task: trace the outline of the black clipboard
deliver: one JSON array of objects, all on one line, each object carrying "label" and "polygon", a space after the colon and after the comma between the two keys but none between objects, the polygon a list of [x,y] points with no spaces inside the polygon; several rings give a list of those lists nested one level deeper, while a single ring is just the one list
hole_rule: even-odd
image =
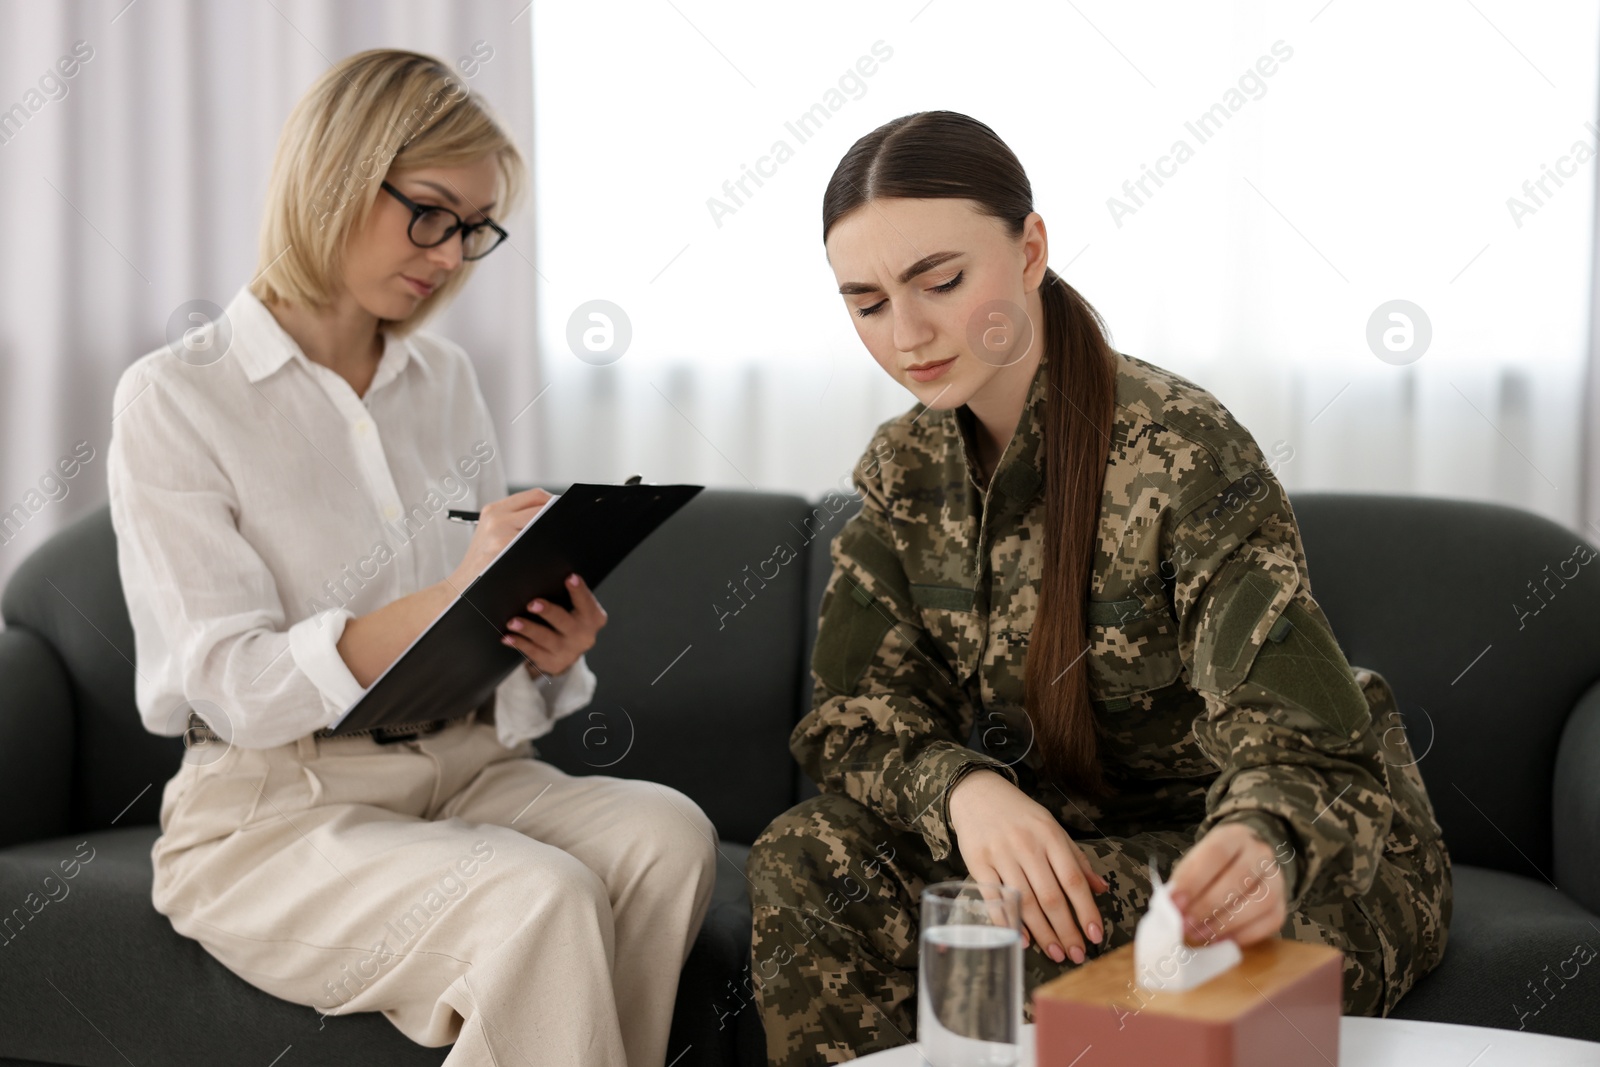
[{"label": "black clipboard", "polygon": [[394,727],[460,716],[483,705],[507,676],[525,663],[522,653],[500,641],[510,618],[529,615],[527,605],[537,596],[570,609],[572,602],[563,579],[575,571],[595,590],[614,568],[657,528],[705,487],[697,485],[616,485],[576,483],[544,507],[458,597],[405,650],[344,713],[328,732],[339,735],[381,726]]}]

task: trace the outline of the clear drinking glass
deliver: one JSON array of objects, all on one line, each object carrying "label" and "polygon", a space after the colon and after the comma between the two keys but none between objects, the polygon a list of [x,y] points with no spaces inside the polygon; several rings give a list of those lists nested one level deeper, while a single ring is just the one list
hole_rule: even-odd
[{"label": "clear drinking glass", "polygon": [[971,881],[949,881],[929,885],[923,890],[919,954],[918,1003],[918,1042],[923,1059],[932,1067],[1009,1067],[1019,1063],[1023,1026],[1023,972],[1019,890],[995,884]]}]

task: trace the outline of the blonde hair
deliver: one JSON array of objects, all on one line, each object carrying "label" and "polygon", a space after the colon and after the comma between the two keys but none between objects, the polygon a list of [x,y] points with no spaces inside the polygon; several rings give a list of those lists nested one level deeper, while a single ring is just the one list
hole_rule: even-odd
[{"label": "blonde hair", "polygon": [[[261,229],[257,276],[248,287],[261,301],[319,308],[328,305],[339,288],[345,242],[367,219],[390,169],[468,165],[492,154],[500,172],[494,217],[508,216],[523,194],[527,170],[521,153],[480,95],[467,89],[443,61],[426,55],[395,49],[374,49],[353,54],[327,70],[301,98],[284,124],[274,158]],[[463,262],[403,320],[383,322],[382,326],[402,336],[451,299],[469,277],[474,263]]]}]

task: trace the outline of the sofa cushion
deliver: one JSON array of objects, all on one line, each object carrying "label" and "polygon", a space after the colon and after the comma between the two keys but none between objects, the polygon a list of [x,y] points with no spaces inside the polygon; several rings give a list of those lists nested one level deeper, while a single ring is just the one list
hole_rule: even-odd
[{"label": "sofa cushion", "polygon": [[722,841],[718,848],[717,880],[713,900],[690,957],[682,973],[667,1059],[693,1048],[681,1063],[766,1064],[765,1036],[750,974],[752,913],[744,867],[750,850],[746,845]]},{"label": "sofa cushion", "polygon": [[[293,1062],[357,1065],[440,1065],[449,1049],[415,1045],[377,1012],[323,1017],[315,1009],[284,1001],[255,989],[211,957],[199,943],[179,935],[151,904],[151,847],[159,832],[155,826],[134,826],[41,841],[0,851],[0,900],[13,910],[0,916],[0,1002],[20,1025],[0,1026],[0,1063],[6,1058],[110,1067],[139,1063],[205,1067],[220,1063],[270,1063],[292,1045]],[[722,842],[713,902],[680,981],[670,1050],[674,1056],[696,1045],[682,1064],[761,1062],[762,1033],[754,1005],[736,1011],[728,980],[748,967],[751,917],[743,870],[747,847]],[[757,1049],[756,1059],[734,1060],[737,1048]]]},{"label": "sofa cushion", "polygon": [[1445,954],[1439,966],[1404,996],[1391,1014],[1403,1018],[1537,1032],[1600,1042],[1600,932],[1595,925],[1595,917],[1554,887],[1542,881],[1506,872],[1453,863],[1454,903]]},{"label": "sofa cushion", "polygon": [[71,690],[71,704],[36,708],[34,714],[72,717],[74,736],[70,826],[82,828],[156,823],[161,784],[178,770],[182,754],[181,740],[154,736],[143,727],[134,702],[134,639],[118,571],[116,543],[108,506],[102,506],[58,532],[26,558],[9,579],[0,603],[7,626],[27,629],[49,644],[65,669]]},{"label": "sofa cushion", "polygon": [[26,629],[15,627],[0,631],[0,739],[0,753],[18,755],[0,766],[0,847],[63,835],[70,831],[73,801],[69,769],[73,763],[74,736],[72,715],[52,710],[71,706],[71,681],[54,651],[41,637]]},{"label": "sofa cushion", "polygon": [[[8,1028],[0,1055],[98,1067],[126,1067],[127,1062],[204,1066],[226,1062],[270,1062],[292,1044],[297,1061],[357,1064],[438,1065],[448,1050],[417,1046],[377,1013],[323,1018],[315,1010],[264,994],[224,968],[196,942],[178,935],[151,903],[151,847],[159,832],[156,826],[133,826],[38,842],[0,852],[0,900],[14,910],[32,895],[47,902],[28,920],[4,928],[6,966],[0,969],[0,1001],[29,1026]],[[73,878],[64,879],[61,863],[82,859]]]}]

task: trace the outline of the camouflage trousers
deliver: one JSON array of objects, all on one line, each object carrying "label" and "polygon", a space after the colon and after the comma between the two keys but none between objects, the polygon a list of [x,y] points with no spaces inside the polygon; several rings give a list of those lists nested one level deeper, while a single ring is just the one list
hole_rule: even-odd
[{"label": "camouflage trousers", "polygon": [[[825,794],[804,801],[773,822],[752,847],[746,869],[753,904],[752,982],[765,1028],[769,1061],[776,1067],[839,1063],[915,1040],[920,894],[927,883],[968,877],[958,852],[935,862],[921,836],[892,828],[870,809],[843,795]],[[1407,990],[1442,959],[1452,903],[1448,861],[1442,842],[1424,841],[1407,855],[1385,852],[1369,894],[1307,903],[1285,920],[1281,937],[1333,945],[1344,951],[1343,1013],[1386,1016]],[[1147,859],[1154,855],[1164,876],[1195,841],[1192,832],[1147,832],[1124,838],[1073,837],[1110,888],[1096,897],[1107,936],[1099,946],[1084,937],[1087,960],[1129,942],[1151,896]],[[1035,941],[1024,953],[1024,982],[1028,992],[1076,965],[1051,961]],[[1032,1007],[1025,995],[1025,1018],[1032,1022]]]}]

